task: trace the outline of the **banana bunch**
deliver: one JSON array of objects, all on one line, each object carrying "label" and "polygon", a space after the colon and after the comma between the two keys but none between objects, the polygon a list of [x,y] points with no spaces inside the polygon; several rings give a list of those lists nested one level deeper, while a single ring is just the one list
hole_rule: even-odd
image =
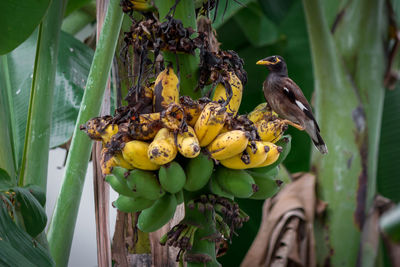
[{"label": "banana bunch", "polygon": [[[115,116],[95,117],[80,127],[94,140],[102,141],[101,166],[105,179],[120,196],[112,204],[119,210],[125,212],[140,212],[137,225],[142,232],[151,232],[160,228],[172,218],[178,205],[184,201],[184,192],[197,192],[201,190],[211,194],[201,196],[198,200],[186,203],[187,207],[201,211],[214,210],[217,229],[221,235],[220,240],[229,239],[236,228],[240,228],[248,218],[233,201],[237,198],[264,199],[272,196],[280,189],[280,182],[275,180],[280,164],[290,151],[290,136],[283,136],[287,126],[264,102],[247,115],[237,115],[242,96],[243,87],[241,81],[233,71],[227,72],[229,77],[216,85],[212,99],[206,98],[194,100],[187,96],[179,96],[179,79],[170,65],[158,74],[154,82],[142,88],[142,103],[136,103],[132,94],[127,106],[117,109]],[[197,226],[182,222],[164,236],[160,243],[179,247],[187,251],[192,248]]]},{"label": "banana bunch", "polygon": [[[240,115],[239,111],[247,76],[243,68],[243,60],[233,51],[221,51],[217,46],[212,50],[209,41],[212,32],[199,31],[197,38],[191,38],[193,31],[189,28],[184,28],[182,22],[172,17],[176,3],[163,23],[157,17],[143,14],[146,19],[134,21],[130,32],[125,33],[126,48],[132,48],[139,56],[135,60],[134,74],[130,63],[128,74],[133,74],[129,91],[125,98],[127,105],[117,108],[114,115],[93,118],[80,127],[91,139],[102,142],[100,165],[106,181],[119,195],[112,205],[120,211],[137,214],[136,227],[146,233],[158,230],[171,220],[178,205],[183,204],[185,208],[185,218],[162,237],[159,243],[179,248],[178,261],[196,262],[203,265],[214,259],[203,251],[198,250],[200,240],[207,240],[209,251],[218,250],[219,244],[228,244],[232,236],[250,217],[235,203],[235,198],[262,200],[272,196],[278,192],[282,183],[277,179],[280,165],[290,151],[291,137],[285,135],[287,121],[282,119],[264,102],[249,113]],[[200,48],[200,61],[197,86],[193,90],[201,89],[204,94],[210,88],[206,98],[194,99],[180,94],[181,88],[180,74],[174,72],[187,62],[183,60],[175,67],[167,61],[169,54],[163,52],[194,54]],[[122,0],[121,5],[131,16],[133,11],[147,12],[154,8],[154,1],[144,0]]]}]

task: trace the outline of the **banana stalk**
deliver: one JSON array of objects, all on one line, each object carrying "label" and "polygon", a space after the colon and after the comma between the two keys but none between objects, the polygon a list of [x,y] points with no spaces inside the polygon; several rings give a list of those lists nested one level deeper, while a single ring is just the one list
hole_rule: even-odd
[{"label": "banana stalk", "polygon": [[[185,253],[185,257],[187,262],[187,267],[198,267],[203,266],[212,267],[219,267],[220,265],[216,259],[215,243],[207,237],[213,236],[216,232],[216,226],[213,211],[205,210],[201,212],[197,209],[192,209],[188,208],[188,205],[185,205],[185,220],[190,221],[196,222],[199,226],[193,241],[193,247]],[[201,195],[201,192],[190,192],[184,191],[184,195],[185,203],[187,203],[191,200],[197,198]],[[197,263],[194,259],[199,260]]]}]

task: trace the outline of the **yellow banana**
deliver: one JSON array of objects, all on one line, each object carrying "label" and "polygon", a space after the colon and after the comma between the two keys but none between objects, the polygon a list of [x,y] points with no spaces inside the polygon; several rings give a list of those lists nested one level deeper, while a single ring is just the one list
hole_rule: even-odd
[{"label": "yellow banana", "polygon": [[163,165],[172,161],[176,157],[177,153],[177,147],[174,138],[174,134],[170,130],[166,128],[162,128],[157,134],[154,139],[149,146],[147,153],[148,157],[150,161],[158,165]]},{"label": "yellow banana", "polygon": [[86,132],[86,133],[91,139],[100,141],[101,140],[106,143],[110,140],[111,136],[117,133],[118,131],[118,126],[116,125],[110,125],[112,118],[111,116],[105,116],[103,117],[96,117],[91,119],[85,124],[80,125],[80,130],[82,130]]},{"label": "yellow banana", "polygon": [[196,135],[199,140],[201,148],[202,147],[206,146],[211,143],[221,130],[223,128],[227,115],[224,108],[219,104],[214,102],[210,102],[205,106],[198,119],[196,123],[194,128]]},{"label": "yellow banana", "polygon": [[[142,102],[148,104],[147,109],[146,107],[146,114],[148,112],[152,112],[153,108],[152,106],[153,102],[154,94],[154,82],[148,85],[143,87],[143,91],[142,93],[143,99],[141,99]],[[142,111],[142,113],[145,113],[145,112]]]},{"label": "yellow banana", "polygon": [[186,118],[186,123],[191,126],[194,127],[195,124],[206,104],[207,103],[196,100],[191,99],[189,96],[181,96],[180,99],[180,103],[184,111]]},{"label": "yellow banana", "polygon": [[157,112],[145,114],[140,114],[137,118],[133,117],[130,119],[134,120],[129,126],[130,130],[129,132],[132,137],[137,140],[150,140],[154,138],[157,133],[161,128],[165,127],[172,130],[178,130],[180,127],[184,118],[183,109],[179,105],[175,104],[170,104],[167,109],[161,112]]},{"label": "yellow banana", "polygon": [[272,164],[277,160],[278,160],[281,150],[282,152],[282,147],[276,145],[270,142],[262,142],[264,146],[267,146],[268,148],[267,157],[265,161],[260,164],[254,167],[256,167],[256,168],[260,167],[264,167]]},{"label": "yellow banana", "polygon": [[111,137],[117,133],[118,133],[118,125],[115,125],[111,124],[107,126],[101,136],[103,141],[103,143],[108,143],[110,141]]},{"label": "yellow banana", "polygon": [[250,141],[245,151],[225,160],[221,160],[220,163],[224,166],[228,168],[235,169],[244,169],[253,168],[259,165],[265,161],[267,157],[268,148],[264,145],[262,141],[254,141],[255,148],[254,146],[253,148]]},{"label": "yellow banana", "polygon": [[255,127],[257,128],[257,132],[260,137],[262,141],[265,141],[274,143],[278,141],[282,136],[285,131],[287,130],[287,125],[281,120],[277,119],[272,121],[268,121],[264,119],[261,119],[255,123]]},{"label": "yellow banana", "polygon": [[157,112],[167,109],[170,103],[175,103],[179,104],[179,80],[171,66],[166,68],[166,69],[159,73],[156,79],[154,88],[153,107],[154,111]]},{"label": "yellow banana", "polygon": [[182,133],[178,133],[177,138],[177,146],[180,153],[185,157],[189,158],[193,158],[198,156],[200,152],[200,145],[193,128],[189,125],[188,128],[186,132]]},{"label": "yellow banana", "polygon": [[120,153],[119,152],[115,154],[110,152],[109,148],[104,147],[101,151],[100,164],[101,170],[103,174],[103,175],[107,175],[111,173],[113,168],[114,167],[119,166],[124,168],[130,170],[134,169],[134,167],[126,161],[124,159]]},{"label": "yellow banana", "polygon": [[109,149],[104,147],[101,151],[100,165],[101,169],[103,175],[107,175],[111,173],[113,167],[116,166],[116,163],[112,154],[112,153],[109,152]]},{"label": "yellow banana", "polygon": [[278,117],[278,115],[270,109],[267,103],[266,102],[261,104],[260,104],[251,112],[247,115],[248,119],[254,123],[255,123],[263,119],[264,118],[269,118]]},{"label": "yellow banana", "polygon": [[122,154],[118,153],[114,155],[114,160],[116,164],[116,166],[119,166],[129,170],[131,170],[135,168],[128,162],[123,158]]},{"label": "yellow banana", "polygon": [[182,107],[178,104],[172,103],[170,103],[165,111],[162,112],[161,120],[164,126],[165,127],[171,130],[176,130],[180,129],[181,126],[184,119],[184,111]]},{"label": "yellow banana", "polygon": [[134,141],[127,142],[122,149],[122,154],[125,161],[126,161],[134,167],[139,169],[146,170],[157,170],[161,167],[151,161],[150,161],[147,155],[149,144],[143,141],[136,140],[132,140]]},{"label": "yellow banana", "polygon": [[[229,72],[229,74],[230,78],[228,83],[231,88],[232,92],[232,96],[227,106],[227,113],[234,115],[236,115],[240,106],[242,98],[243,88],[242,84],[240,80],[236,75],[234,72]],[[221,83],[219,83],[216,87],[214,92],[213,101],[225,102],[227,100],[228,96],[227,88]]]},{"label": "yellow banana", "polygon": [[242,152],[246,149],[248,142],[248,138],[245,132],[240,130],[235,130],[227,132],[218,135],[207,147],[207,148],[210,153],[211,157],[217,160],[223,160],[231,157]]},{"label": "yellow banana", "polygon": [[157,133],[162,127],[161,116],[161,112],[155,113],[141,114],[137,117],[131,117],[132,121],[127,126],[129,129],[129,133],[133,139],[138,140],[150,140],[154,138]]}]

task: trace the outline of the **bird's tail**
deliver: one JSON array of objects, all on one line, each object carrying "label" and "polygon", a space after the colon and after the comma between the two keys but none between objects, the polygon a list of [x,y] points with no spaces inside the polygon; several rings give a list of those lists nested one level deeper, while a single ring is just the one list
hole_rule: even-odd
[{"label": "bird's tail", "polygon": [[312,140],[317,149],[323,154],[327,154],[328,152],[328,151],[327,147],[320,134],[318,131],[315,131],[316,137],[317,137],[316,139],[312,138]]}]

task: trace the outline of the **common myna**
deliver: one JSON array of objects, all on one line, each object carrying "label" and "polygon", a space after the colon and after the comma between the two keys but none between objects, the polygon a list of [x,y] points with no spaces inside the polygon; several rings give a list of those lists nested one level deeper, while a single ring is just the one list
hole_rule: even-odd
[{"label": "common myna", "polygon": [[263,84],[263,90],[265,98],[271,109],[277,113],[282,118],[287,120],[287,123],[301,130],[305,130],[311,138],[317,149],[323,154],[328,153],[328,150],[320,134],[320,129],[313,115],[310,105],[298,85],[288,77],[287,67],[284,59],[280,56],[271,56],[260,60],[255,64],[260,65],[264,65],[269,69],[269,74]]}]

